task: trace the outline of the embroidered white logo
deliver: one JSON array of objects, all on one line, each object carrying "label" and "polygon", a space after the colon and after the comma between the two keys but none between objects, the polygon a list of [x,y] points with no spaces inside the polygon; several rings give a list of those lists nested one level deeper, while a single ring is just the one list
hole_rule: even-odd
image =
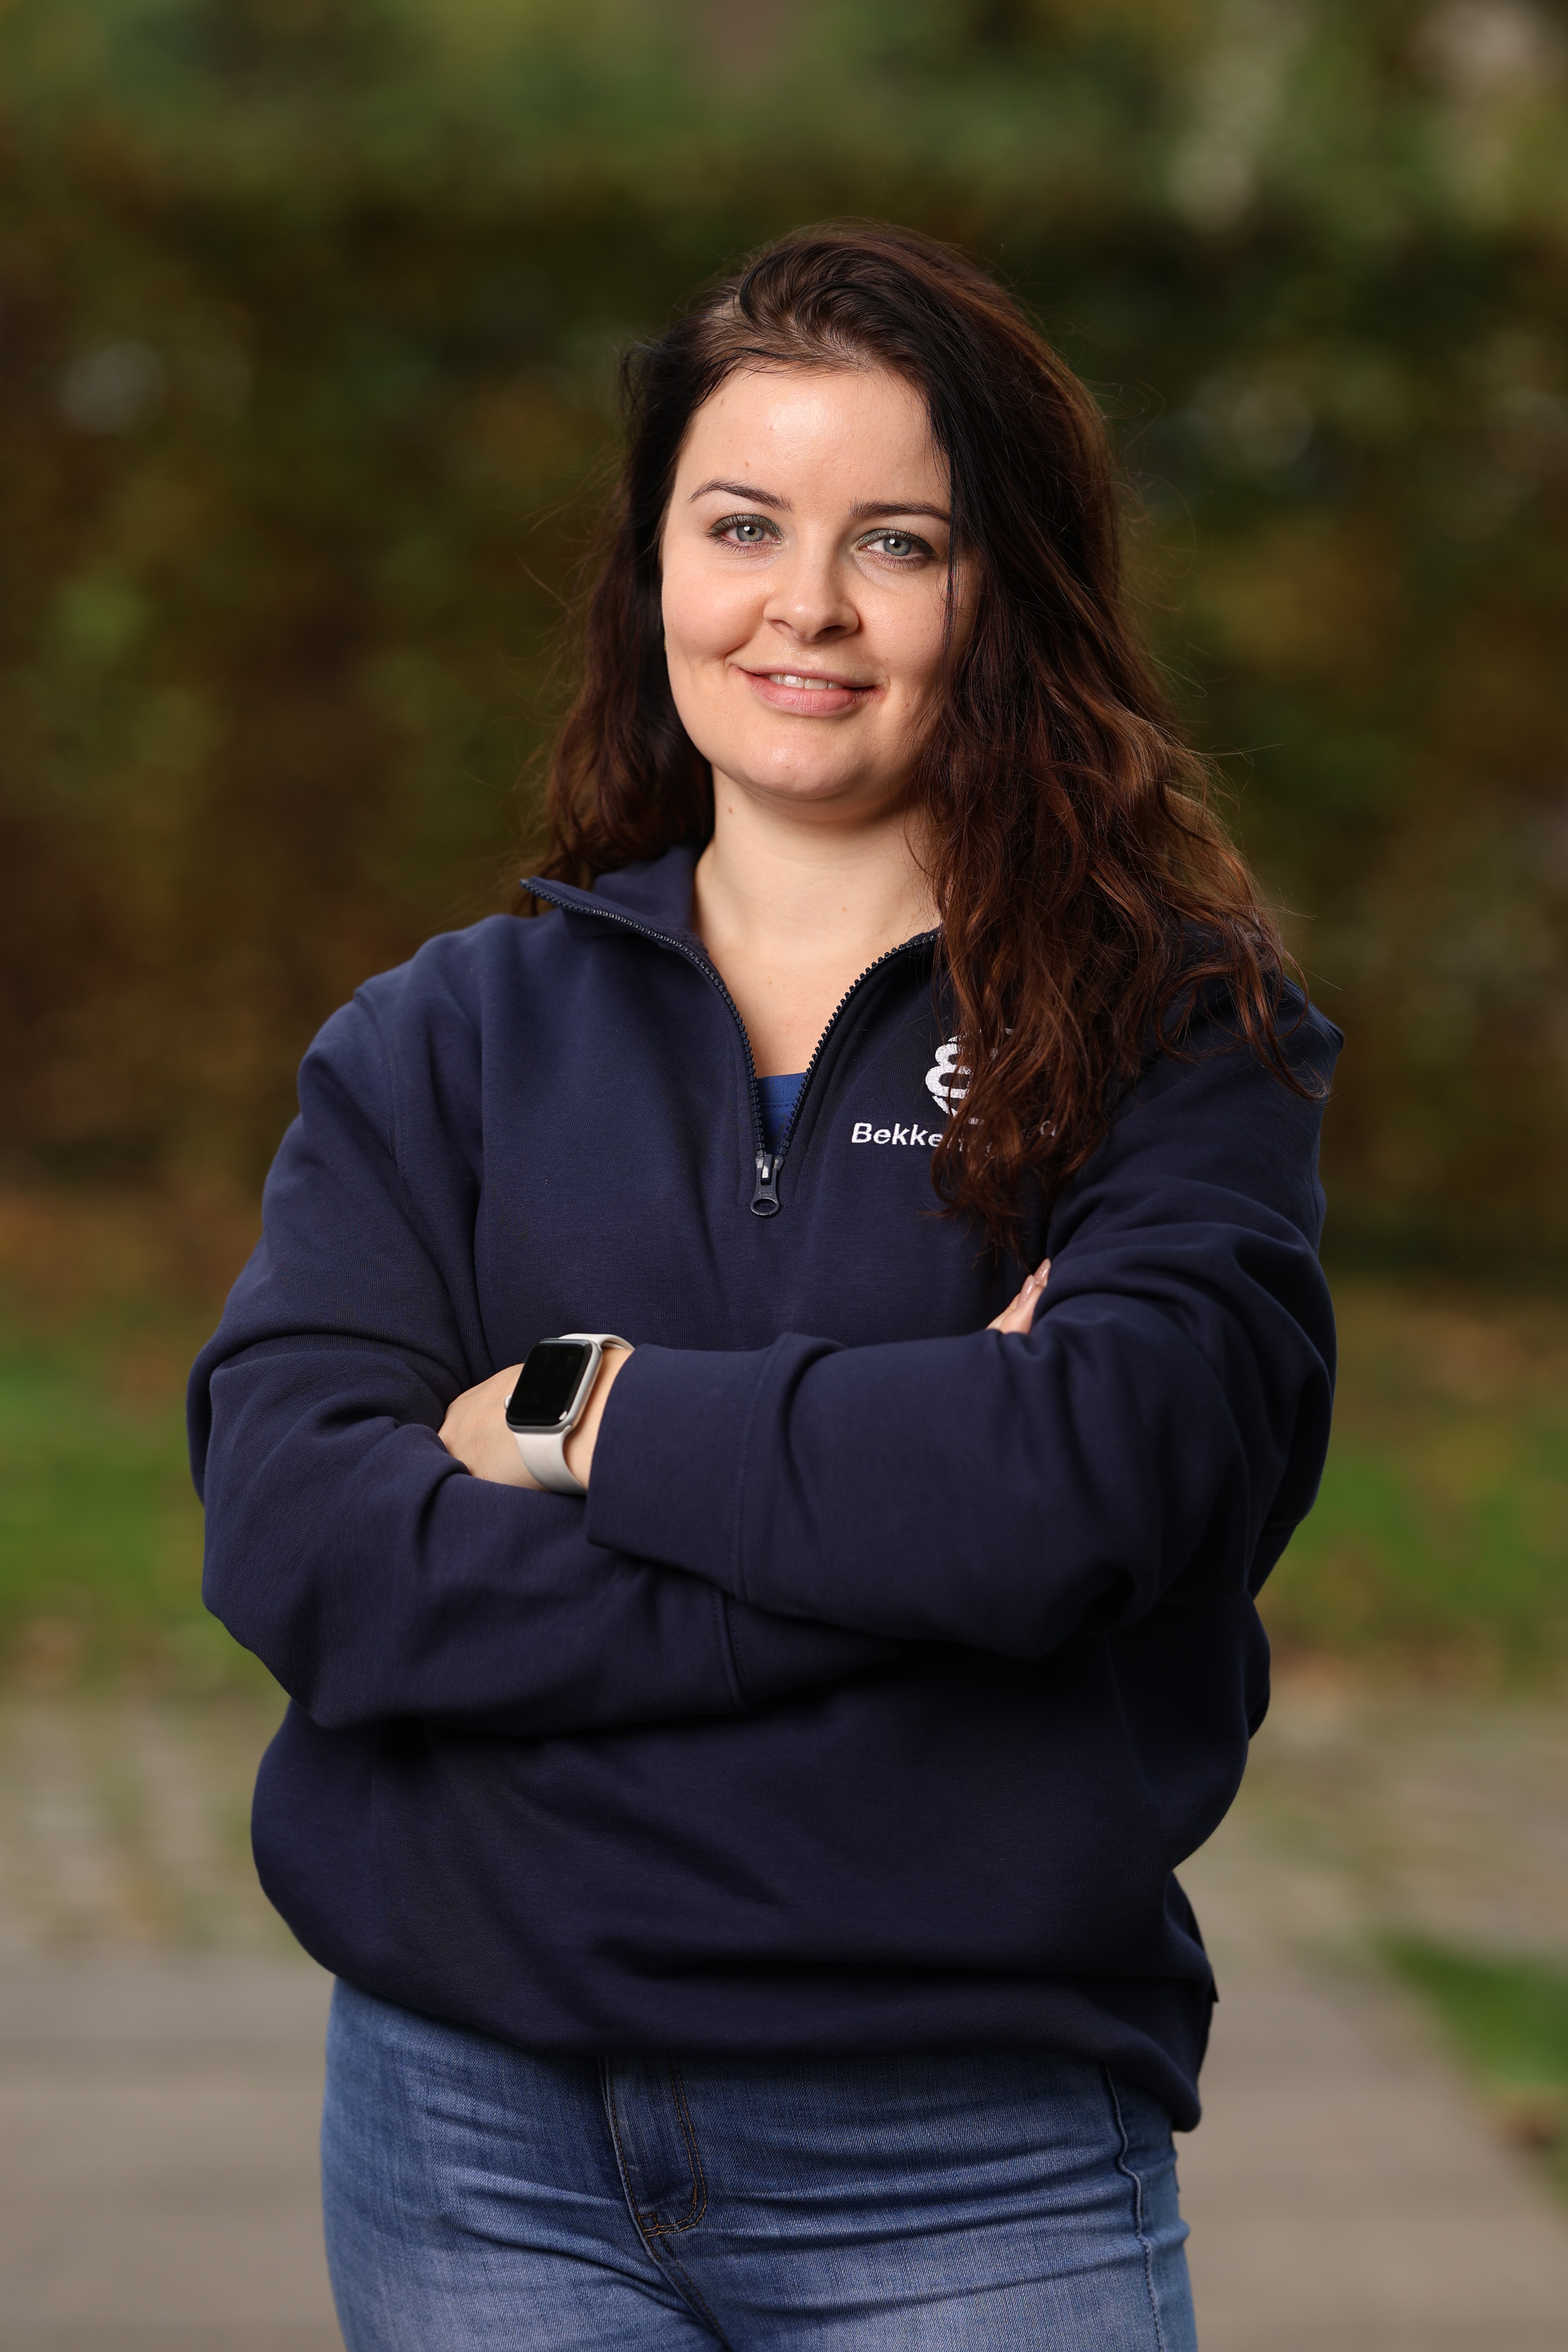
[{"label": "embroidered white logo", "polygon": [[941,1129],[929,1132],[914,1123],[877,1129],[868,1121],[856,1121],[852,1129],[851,1143],[908,1145],[933,1149],[941,1139]]},{"label": "embroidered white logo", "polygon": [[966,1080],[971,1074],[968,1068],[958,1064],[959,1040],[954,1036],[948,1039],[938,1050],[934,1065],[925,1076],[925,1086],[945,1116],[954,1106],[966,1098],[968,1087],[956,1081]]},{"label": "embroidered white logo", "polygon": [[[965,1099],[968,1089],[964,1083],[971,1072],[958,1062],[958,1039],[953,1036],[938,1048],[936,1059],[923,1082],[945,1119],[952,1108]],[[853,1123],[851,1140],[854,1144],[908,1146],[933,1150],[942,1140],[941,1125],[929,1131],[914,1122],[876,1128],[871,1121],[862,1120]]]}]

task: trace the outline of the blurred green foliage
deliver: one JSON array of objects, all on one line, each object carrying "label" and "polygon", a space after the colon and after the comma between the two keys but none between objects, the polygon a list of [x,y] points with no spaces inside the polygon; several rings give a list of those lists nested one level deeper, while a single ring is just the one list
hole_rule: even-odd
[{"label": "blurred green foliage", "polygon": [[0,11],[0,965],[9,994],[0,1072],[14,1170],[26,1177],[206,1171],[253,1180],[289,1113],[294,1062],[314,1026],[364,973],[494,904],[520,824],[513,789],[560,704],[550,656],[562,596],[612,451],[614,361],[694,284],[773,232],[828,215],[894,216],[963,242],[1000,268],[1101,394],[1138,489],[1137,563],[1153,628],[1195,731],[1237,787],[1243,835],[1283,903],[1318,995],[1352,1038],[1325,1149],[1340,1247],[1568,1264],[1567,730],[1560,677],[1568,593],[1560,544],[1568,480],[1568,24],[1533,0],[10,0]]}]

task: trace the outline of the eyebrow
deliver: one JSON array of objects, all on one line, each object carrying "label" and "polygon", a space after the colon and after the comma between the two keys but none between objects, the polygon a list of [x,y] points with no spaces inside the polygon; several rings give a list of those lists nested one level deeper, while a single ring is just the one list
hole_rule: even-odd
[{"label": "eyebrow", "polygon": [[910,515],[930,518],[947,525],[951,525],[951,516],[945,509],[920,501],[856,501],[851,508],[851,514],[858,519]]},{"label": "eyebrow", "polygon": [[[927,517],[951,527],[951,515],[942,508],[922,501],[862,500],[852,503],[849,513],[856,520],[904,516]],[[779,511],[790,511],[790,501],[756,485],[715,478],[700,485],[690,495],[689,504],[710,493],[721,493]]]},{"label": "eyebrow", "polygon": [[717,492],[742,499],[752,503],[787,511],[790,506],[788,501],[759,487],[740,482],[714,478],[703,483],[690,494],[689,503],[708,494]]}]

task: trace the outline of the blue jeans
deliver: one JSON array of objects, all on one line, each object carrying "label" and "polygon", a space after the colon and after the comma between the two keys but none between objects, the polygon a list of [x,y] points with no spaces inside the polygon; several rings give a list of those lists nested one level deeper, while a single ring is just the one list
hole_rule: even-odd
[{"label": "blue jeans", "polygon": [[1195,2352],[1169,2117],[1155,2101],[1091,2061],[1044,2053],[858,2057],[583,2058],[540,2055],[396,2008],[340,1982],[331,2020],[322,2149],[328,2254],[348,2352],[750,2352],[763,2346],[906,2352]]}]

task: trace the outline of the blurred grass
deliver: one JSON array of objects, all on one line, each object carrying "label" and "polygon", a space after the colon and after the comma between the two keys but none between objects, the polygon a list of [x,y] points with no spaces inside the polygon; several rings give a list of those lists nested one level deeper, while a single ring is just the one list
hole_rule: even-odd
[{"label": "blurred grass", "polygon": [[169,1643],[188,1655],[197,1633],[190,1599],[200,1574],[201,1522],[189,1486],[176,1401],[163,1379],[143,1394],[126,1393],[122,1359],[84,1339],[51,1347],[14,1337],[0,1355],[0,1617],[24,1645],[34,1671],[126,1662],[153,1664],[153,1654]]},{"label": "blurred grass", "polygon": [[1568,1970],[1539,1958],[1465,1952],[1423,1938],[1399,1935],[1384,1939],[1383,1951],[1394,1970],[1429,2002],[1462,2056],[1473,2069],[1510,2137],[1546,2160],[1559,2191],[1568,2196]]},{"label": "blurred grass", "polygon": [[0,1676],[44,1688],[116,1677],[185,1693],[261,1686],[269,1678],[201,1607],[202,1515],[190,1483],[182,1405],[185,1374],[250,1244],[253,1215],[235,1201],[169,1193],[82,1197],[23,1192],[0,1199]]},{"label": "blurred grass", "polygon": [[1465,1683],[1560,1682],[1568,1653],[1568,1303],[1425,1276],[1394,1280],[1343,1274],[1333,1280],[1342,1349],[1334,1435],[1319,1502],[1264,1591],[1263,1613],[1278,1654],[1335,1654],[1391,1673],[1412,1671]]},{"label": "blurred grass", "polygon": [[[201,1690],[257,1682],[262,1672],[200,1608],[201,1516],[188,1480],[183,1416],[184,1376],[254,1237],[254,1210],[231,1196],[172,1192],[72,1194],[37,1191],[0,1195],[0,1675],[47,1685],[130,1675],[159,1687]],[[1378,1673],[1490,1686],[1563,1685],[1568,1643],[1568,1305],[1426,1277],[1395,1279],[1352,1274],[1336,1279],[1342,1360],[1334,1440],[1321,1501],[1266,1588],[1263,1612],[1281,1658],[1340,1657]]]}]

